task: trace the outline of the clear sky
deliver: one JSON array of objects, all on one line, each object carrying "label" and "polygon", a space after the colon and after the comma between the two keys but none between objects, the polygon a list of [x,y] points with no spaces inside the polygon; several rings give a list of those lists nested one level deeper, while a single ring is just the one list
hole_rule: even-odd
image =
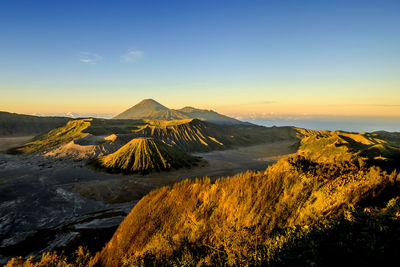
[{"label": "clear sky", "polygon": [[146,98],[153,98],[172,109],[188,105],[203,108],[210,108],[227,114],[258,114],[267,116],[271,114],[374,116],[400,117],[400,1],[366,1],[266,1],[249,0],[243,1],[176,1],[172,0],[148,1],[25,1],[0,1],[0,110],[22,113],[64,113],[70,111],[80,113],[118,113]]}]

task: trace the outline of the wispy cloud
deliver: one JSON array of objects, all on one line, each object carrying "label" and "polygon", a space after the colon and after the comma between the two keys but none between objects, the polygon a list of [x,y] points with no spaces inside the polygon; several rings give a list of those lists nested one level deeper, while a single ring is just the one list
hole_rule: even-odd
[{"label": "wispy cloud", "polygon": [[86,64],[91,64],[93,65],[98,63],[102,58],[101,56],[95,53],[89,52],[80,52],[79,55],[79,61]]},{"label": "wispy cloud", "polygon": [[121,56],[121,61],[129,63],[134,62],[143,57],[144,54],[143,51],[139,50],[135,50],[131,49],[133,50],[128,50],[126,53]]}]

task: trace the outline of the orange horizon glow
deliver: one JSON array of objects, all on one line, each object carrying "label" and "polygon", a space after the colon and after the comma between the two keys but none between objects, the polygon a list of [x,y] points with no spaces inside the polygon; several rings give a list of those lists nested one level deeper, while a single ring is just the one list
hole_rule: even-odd
[{"label": "orange horizon glow", "polygon": [[56,90],[33,87],[0,87],[4,91],[3,96],[0,100],[0,110],[5,111],[24,114],[60,114],[71,112],[82,114],[118,114],[147,98],[151,98],[155,100],[169,108],[176,109],[190,106],[202,109],[210,109],[223,114],[235,114],[235,116],[247,116],[256,114],[260,116],[283,115],[318,116],[322,115],[329,116],[396,117],[400,117],[400,81],[349,81],[345,82],[331,81],[314,83],[310,82],[297,84],[292,82],[242,85],[227,84],[219,86],[166,87],[162,89],[150,86],[142,89],[118,88],[109,89],[105,86],[96,88],[87,88],[79,87],[75,89],[60,87]]}]

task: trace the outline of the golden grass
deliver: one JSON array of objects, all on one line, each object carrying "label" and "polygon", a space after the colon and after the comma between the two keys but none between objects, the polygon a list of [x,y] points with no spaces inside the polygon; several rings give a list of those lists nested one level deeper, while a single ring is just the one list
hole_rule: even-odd
[{"label": "golden grass", "polygon": [[315,222],[325,217],[338,215],[350,205],[356,205],[368,197],[377,196],[386,188],[393,186],[400,178],[396,173],[389,175],[375,168],[355,170],[349,173],[345,172],[334,177],[315,174],[299,170],[289,160],[283,160],[270,167],[264,172],[247,172],[229,178],[217,180],[214,185],[207,179],[199,180],[195,182],[186,181],[153,191],[141,200],[122,223],[111,240],[94,261],[106,266],[117,266],[125,262],[135,263],[148,256],[156,261],[171,257],[187,243],[217,251],[222,251],[227,254],[226,264],[235,264],[250,257],[259,246],[267,244],[276,230]]}]

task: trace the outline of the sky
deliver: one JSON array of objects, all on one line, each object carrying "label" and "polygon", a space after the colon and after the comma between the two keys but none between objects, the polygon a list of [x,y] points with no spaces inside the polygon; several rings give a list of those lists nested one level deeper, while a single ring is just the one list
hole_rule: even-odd
[{"label": "sky", "polygon": [[71,112],[82,114],[117,114],[146,98],[152,98],[171,108],[190,106],[215,110],[222,113],[245,118],[304,118],[323,116],[339,116],[400,118],[400,1],[377,0],[373,1],[285,1],[234,1],[177,1],[173,0],[163,1],[73,1],[10,1],[0,1],[0,110],[29,114],[60,114]]}]

